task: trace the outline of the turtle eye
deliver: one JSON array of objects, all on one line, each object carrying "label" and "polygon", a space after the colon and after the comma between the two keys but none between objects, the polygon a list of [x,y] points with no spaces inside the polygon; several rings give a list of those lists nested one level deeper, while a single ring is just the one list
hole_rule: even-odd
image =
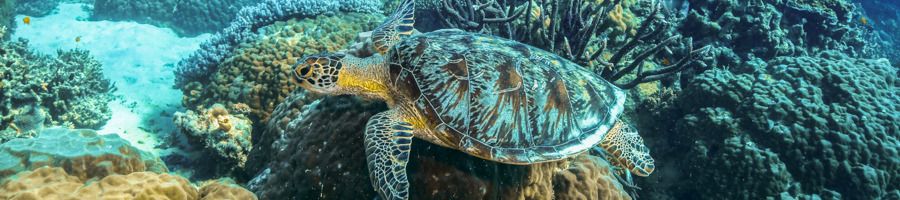
[{"label": "turtle eye", "polygon": [[295,76],[298,80],[302,81],[308,78],[310,74],[309,74],[311,70],[311,66],[309,64],[305,63],[299,63],[295,68],[294,73],[295,71]]}]

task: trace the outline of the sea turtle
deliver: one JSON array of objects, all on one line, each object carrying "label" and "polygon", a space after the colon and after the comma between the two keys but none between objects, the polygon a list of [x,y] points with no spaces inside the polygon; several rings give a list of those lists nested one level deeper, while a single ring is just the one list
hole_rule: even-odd
[{"label": "sea turtle", "polygon": [[454,30],[442,30],[426,33],[414,33],[414,1],[408,0],[372,33],[371,42],[374,55],[363,58],[341,53],[327,53],[308,56],[297,61],[294,72],[302,87],[312,92],[335,95],[347,94],[385,101],[391,109],[374,115],[368,122],[365,132],[365,146],[370,177],[377,192],[385,199],[405,199],[409,196],[406,168],[413,136],[444,147],[455,149],[480,158],[508,164],[525,165],[560,160],[586,151],[598,145],[605,150],[611,162],[639,176],[648,176],[654,169],[654,163],[636,130],[618,120],[623,110],[626,92],[580,66],[549,52],[514,41],[496,37]]}]

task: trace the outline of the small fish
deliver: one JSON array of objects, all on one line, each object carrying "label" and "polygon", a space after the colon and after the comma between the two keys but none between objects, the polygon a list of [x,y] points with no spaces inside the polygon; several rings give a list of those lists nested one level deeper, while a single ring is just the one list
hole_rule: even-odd
[{"label": "small fish", "polygon": [[859,18],[859,22],[864,25],[868,25],[869,20],[865,17],[863,16]]},{"label": "small fish", "polygon": [[25,16],[23,19],[23,23],[27,25],[30,25],[31,21],[31,18],[29,16]]},{"label": "small fish", "polygon": [[665,65],[669,65],[671,64],[669,59],[667,58],[663,58],[661,62],[661,64]]},{"label": "small fish", "polygon": [[81,36],[77,36],[75,39],[75,42],[78,43],[81,41]]}]

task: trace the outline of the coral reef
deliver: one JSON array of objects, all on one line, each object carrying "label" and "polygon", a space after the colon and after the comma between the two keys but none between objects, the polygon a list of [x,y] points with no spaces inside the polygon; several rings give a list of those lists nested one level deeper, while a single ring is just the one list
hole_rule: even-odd
[{"label": "coral reef", "polygon": [[181,88],[184,94],[184,105],[189,108],[193,108],[218,103],[229,105],[238,105],[242,104],[249,108],[248,116],[255,122],[265,122],[272,110],[297,87],[294,81],[291,67],[298,58],[326,51],[335,52],[347,46],[360,32],[374,28],[383,20],[383,16],[379,14],[348,13],[340,16],[320,16],[312,19],[292,20],[277,22],[259,29],[266,34],[257,40],[243,44],[218,66],[218,70],[204,75],[210,77],[210,83],[192,82]]},{"label": "coral reef", "polygon": [[185,113],[178,112],[174,114],[175,125],[178,126],[180,133],[186,136],[192,145],[204,147],[211,154],[217,158],[217,166],[222,166],[222,168],[239,167],[243,167],[247,160],[248,154],[252,147],[251,140],[252,124],[249,119],[240,114],[232,115],[222,104],[216,104],[207,109],[203,109],[199,112],[189,111]]},{"label": "coral reef", "polygon": [[379,0],[267,0],[256,5],[243,8],[238,13],[236,18],[230,25],[207,41],[201,44],[200,50],[192,54],[187,58],[179,62],[176,71],[176,86],[181,87],[191,82],[207,83],[210,79],[209,75],[216,71],[222,61],[232,55],[232,51],[240,44],[250,42],[259,38],[258,29],[278,21],[336,14],[340,12],[352,12],[375,13],[380,12],[383,3]]},{"label": "coral reef", "polygon": [[151,172],[136,172],[125,175],[112,175],[101,177],[96,181],[92,181],[67,174],[62,168],[44,167],[18,174],[13,178],[5,180],[0,187],[0,198],[5,199],[162,199],[183,200],[206,199],[257,199],[254,195],[245,189],[220,183],[216,181],[206,184],[198,190],[187,180],[181,177],[167,174],[159,174]]},{"label": "coral reef", "polygon": [[[417,27],[424,31],[447,27],[458,28],[473,32],[489,33],[521,42],[556,53],[565,58],[590,69],[607,80],[624,89],[634,88],[639,84],[666,79],[683,70],[698,56],[706,52],[707,47],[695,48],[691,37],[683,37],[674,31],[675,23],[664,10],[664,6],[656,1],[633,1],[629,0],[591,1],[568,0],[550,1],[492,1],[484,3],[473,0],[448,0],[446,1],[425,1],[423,10]],[[660,60],[681,57],[671,62],[660,62],[647,67],[658,56]]]},{"label": "coral reef", "polygon": [[0,30],[0,41],[4,41],[10,38],[6,33],[10,33],[14,30],[16,25],[15,20],[15,5],[16,1],[4,1],[0,3]]},{"label": "coral reef", "polygon": [[111,93],[115,87],[103,76],[101,64],[86,51],[77,49],[58,52],[56,57],[37,54],[28,49],[27,40],[2,43],[0,50],[0,106],[0,131],[7,132],[0,135],[7,135],[11,132],[17,135],[32,134],[44,125],[59,125],[77,128],[100,128],[112,117],[107,103],[113,99]]},{"label": "coral reef", "polygon": [[46,166],[61,167],[70,175],[82,179],[87,179],[106,176],[112,174],[125,174],[144,171],[167,172],[166,166],[158,157],[131,146],[129,142],[119,137],[115,134],[99,135],[92,130],[80,129],[73,130],[58,128],[43,129],[37,137],[24,139],[14,139],[0,145],[0,179],[19,172],[35,169]]},{"label": "coral reef", "polygon": [[[250,163],[257,163],[253,170],[261,173],[251,182],[250,187],[263,199],[302,199],[315,198],[334,199],[375,197],[375,193],[370,184],[364,155],[362,131],[369,117],[387,108],[381,103],[365,101],[350,96],[329,97],[319,100],[314,95],[308,95],[303,91],[297,91],[280,105],[273,114],[259,144],[252,155]],[[600,158],[588,155],[583,155],[564,161],[525,166],[507,165],[480,159],[455,150],[443,148],[420,140],[415,140],[408,171],[411,183],[410,194],[413,199],[631,199],[612,174],[610,166]]]},{"label": "coral reef", "polygon": [[177,0],[132,0],[128,1],[112,0],[95,0],[93,4],[94,8],[91,17],[94,20],[127,20],[152,24],[159,26],[172,28],[178,34],[184,36],[195,36],[204,33],[213,33],[226,27],[233,19],[237,13],[243,6],[248,5],[255,2],[250,0],[191,0],[187,1]]},{"label": "coral reef", "polygon": [[859,1],[860,6],[864,8],[865,16],[856,17],[855,21],[866,29],[872,31],[873,35],[869,42],[878,44],[876,48],[872,48],[875,54],[889,59],[894,66],[900,67],[900,35],[896,34],[900,31],[900,5],[893,1],[874,0],[868,1]]},{"label": "coral reef", "polygon": [[765,0],[756,2],[729,0],[688,0],[691,6],[686,17],[679,28],[683,35],[693,37],[698,43],[714,45],[714,54],[700,67],[735,67],[754,58],[771,59],[778,56],[790,56],[813,55],[822,50],[838,50],[853,56],[861,56],[867,46],[863,30],[858,28],[854,18],[857,12],[852,4],[845,1],[791,1]]},{"label": "coral reef", "polygon": [[[840,51],[830,50],[811,56],[782,56],[766,61],[757,58],[728,70],[715,69],[706,71],[691,79],[681,94],[673,97],[674,103],[658,108],[647,106],[638,109],[643,133],[647,133],[648,145],[657,152],[659,166],[668,166],[658,171],[671,171],[644,181],[645,195],[657,199],[668,197],[727,199],[738,198],[757,199],[769,197],[812,197],[846,199],[879,199],[898,194],[900,190],[896,184],[900,179],[900,156],[896,147],[900,145],[896,133],[900,133],[900,109],[900,82],[897,78],[898,69],[891,66],[886,59],[868,59],[852,58]],[[661,121],[652,119],[676,119]],[[680,184],[687,179],[688,184]]]}]

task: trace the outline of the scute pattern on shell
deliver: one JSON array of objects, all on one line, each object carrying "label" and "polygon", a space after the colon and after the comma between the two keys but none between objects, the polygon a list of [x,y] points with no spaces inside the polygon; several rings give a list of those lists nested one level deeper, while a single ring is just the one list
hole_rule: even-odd
[{"label": "scute pattern on shell", "polygon": [[433,123],[436,136],[470,154],[487,159],[512,164],[527,164],[557,160],[582,152],[598,143],[614,123],[621,111],[624,103],[624,93],[618,88],[579,66],[554,54],[511,40],[453,30],[443,30],[413,36],[396,45],[388,55],[394,87],[408,90],[416,106]]}]

